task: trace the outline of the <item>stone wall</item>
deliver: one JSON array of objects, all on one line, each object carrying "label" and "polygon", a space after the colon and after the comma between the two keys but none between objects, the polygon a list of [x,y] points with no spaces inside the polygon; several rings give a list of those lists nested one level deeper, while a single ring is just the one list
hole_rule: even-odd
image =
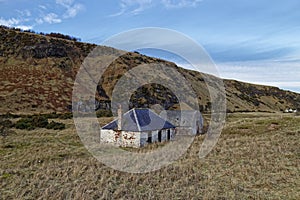
[{"label": "stone wall", "polygon": [[151,140],[151,143],[160,142],[164,142],[168,140],[168,130],[169,130],[170,134],[170,140],[174,139],[175,133],[175,129],[166,129],[165,130],[161,130],[161,135],[159,138],[159,132],[158,130],[146,132],[137,132],[123,131],[105,130],[101,130],[100,139],[101,143],[107,143],[125,147],[133,147],[137,148],[146,146],[148,144],[149,138],[150,136]]},{"label": "stone wall", "polygon": [[140,133],[138,132],[122,131],[121,146],[126,147],[140,147]]}]

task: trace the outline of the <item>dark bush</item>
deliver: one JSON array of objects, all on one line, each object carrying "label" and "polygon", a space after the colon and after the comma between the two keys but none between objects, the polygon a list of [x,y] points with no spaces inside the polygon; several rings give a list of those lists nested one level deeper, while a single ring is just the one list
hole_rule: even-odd
[{"label": "dark bush", "polygon": [[6,118],[18,118],[21,116],[19,115],[18,115],[7,112],[6,114],[2,115],[1,116],[1,117]]},{"label": "dark bush", "polygon": [[13,127],[13,125],[12,121],[9,120],[4,118],[0,118],[0,127],[4,127],[9,128]]},{"label": "dark bush", "polygon": [[42,115],[44,116],[48,119],[55,119],[59,118],[59,114],[58,114],[55,112],[51,113],[45,114]]},{"label": "dark bush", "polygon": [[55,112],[50,113],[38,115],[35,116],[43,116],[48,119],[59,119],[57,118],[62,119],[72,119],[73,115],[72,113],[63,113],[59,114]]},{"label": "dark bush", "polygon": [[103,117],[112,117],[113,116],[111,111],[109,110],[98,110],[97,112],[96,110],[96,115],[98,118]]},{"label": "dark bush", "polygon": [[48,119],[44,116],[36,116],[32,118],[32,124],[34,127],[43,128],[47,127],[48,123]]},{"label": "dark bush", "polygon": [[77,42],[75,41],[81,41],[81,39],[79,38],[77,38],[73,36],[66,35],[59,33],[55,33],[51,32],[53,33],[47,34],[45,35],[48,36],[58,38],[69,40]]},{"label": "dark bush", "polygon": [[25,118],[18,120],[15,125],[15,128],[20,129],[33,130],[36,128],[34,127],[33,127],[32,123],[32,119],[30,118]]},{"label": "dark bush", "polygon": [[33,130],[36,128],[45,128],[49,129],[60,130],[65,129],[65,125],[62,123],[53,122],[49,123],[47,117],[44,115],[40,115],[36,116],[32,116],[24,118],[21,119],[16,122],[15,127],[15,128],[20,129]]},{"label": "dark bush", "polygon": [[7,137],[7,135],[8,135],[10,131],[9,129],[12,127],[13,127],[13,123],[9,120],[2,118],[0,118],[0,136],[4,137],[3,138]]},{"label": "dark bush", "polygon": [[61,114],[59,115],[59,119],[72,119],[73,118],[73,114],[71,113],[63,113],[65,114]]},{"label": "dark bush", "polygon": [[57,122],[52,121],[45,127],[48,129],[61,130],[65,129],[65,124]]}]

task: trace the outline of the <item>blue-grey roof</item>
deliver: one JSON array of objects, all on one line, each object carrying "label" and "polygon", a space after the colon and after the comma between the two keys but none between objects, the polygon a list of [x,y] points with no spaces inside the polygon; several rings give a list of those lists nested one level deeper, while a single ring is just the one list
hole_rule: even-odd
[{"label": "blue-grey roof", "polygon": [[[122,130],[127,131],[139,132],[142,131],[148,131],[159,130],[164,129],[175,128],[175,126],[169,122],[165,120],[155,113],[149,109],[133,109],[123,114],[122,119]],[[102,127],[102,129],[114,130],[117,130],[118,124],[118,119],[117,119]]]}]

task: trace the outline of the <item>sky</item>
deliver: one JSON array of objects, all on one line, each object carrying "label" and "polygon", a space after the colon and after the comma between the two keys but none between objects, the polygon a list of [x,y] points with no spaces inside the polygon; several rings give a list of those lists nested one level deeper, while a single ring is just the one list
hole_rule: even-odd
[{"label": "sky", "polygon": [[[5,26],[18,27],[24,29],[31,29],[37,32],[58,32],[81,38],[85,42],[100,44],[108,38],[116,34],[133,29],[147,27],[157,27],[171,29],[184,34],[203,46],[216,64],[220,77],[254,83],[275,86],[300,93],[300,0],[294,0],[277,1],[271,0],[147,0],[85,0],[0,0],[0,24]],[[182,63],[176,58],[161,52],[141,51],[152,56],[160,57],[174,61],[180,65],[189,68],[186,63]]]}]

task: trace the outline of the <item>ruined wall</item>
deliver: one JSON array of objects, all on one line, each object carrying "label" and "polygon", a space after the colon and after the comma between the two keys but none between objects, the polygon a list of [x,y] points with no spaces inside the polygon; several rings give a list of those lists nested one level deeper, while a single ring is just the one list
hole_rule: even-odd
[{"label": "ruined wall", "polygon": [[105,143],[107,143],[119,145],[121,141],[121,133],[119,132],[117,132],[113,130],[101,130],[100,137],[100,142]]},{"label": "ruined wall", "polygon": [[167,140],[167,130],[161,130],[161,142],[163,142]]},{"label": "ruined wall", "polygon": [[140,147],[143,147],[147,145],[148,136],[148,132],[141,132],[140,135]]},{"label": "ruined wall", "polygon": [[168,130],[170,130],[170,140],[172,140],[175,136],[175,129],[163,129],[165,130],[161,130],[161,136],[159,140],[159,130],[152,131],[148,132],[142,132],[140,135],[140,146],[142,147],[147,145],[148,143],[149,137],[151,137],[151,143],[159,142],[163,142],[168,141]]},{"label": "ruined wall", "polygon": [[[151,143],[159,142],[159,132],[158,130],[146,132],[137,132],[123,131],[105,130],[101,130],[100,138],[100,142],[113,144],[124,147],[133,147],[137,148],[146,146],[148,144],[149,138],[150,136],[151,140]],[[168,140],[168,130],[170,130],[170,140],[174,139],[175,133],[175,129],[164,129],[166,130],[161,130],[161,134],[160,141],[164,142]]]},{"label": "ruined wall", "polygon": [[121,146],[126,147],[140,147],[140,133],[138,132],[122,131]]}]

